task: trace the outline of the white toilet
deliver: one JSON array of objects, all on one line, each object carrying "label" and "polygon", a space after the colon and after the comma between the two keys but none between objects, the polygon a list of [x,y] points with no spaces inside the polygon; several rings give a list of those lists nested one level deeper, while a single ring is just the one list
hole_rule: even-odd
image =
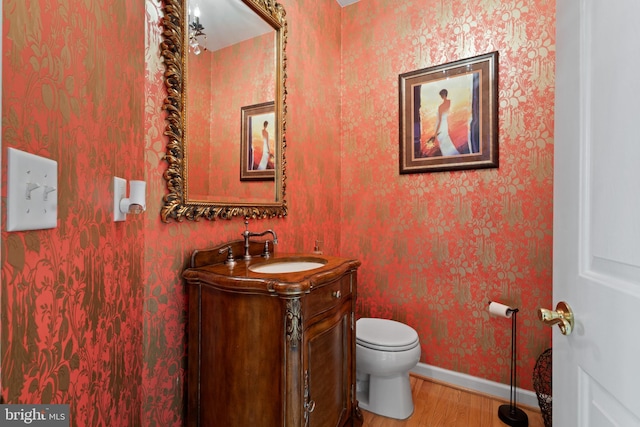
[{"label": "white toilet", "polygon": [[412,327],[396,321],[376,318],[360,318],[356,323],[356,384],[359,407],[370,412],[395,419],[406,419],[413,413],[414,408],[409,378],[409,371],[416,366],[420,358],[421,352],[418,334]]}]

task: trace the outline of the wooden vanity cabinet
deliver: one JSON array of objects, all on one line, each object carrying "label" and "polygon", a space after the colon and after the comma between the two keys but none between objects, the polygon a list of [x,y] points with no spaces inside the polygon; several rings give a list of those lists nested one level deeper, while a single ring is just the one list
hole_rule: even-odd
[{"label": "wooden vanity cabinet", "polygon": [[189,426],[223,427],[328,427],[361,426],[363,421],[355,396],[355,306],[359,261],[321,255],[327,262],[324,267],[306,272],[279,274],[260,274],[251,272],[248,267],[256,263],[277,261],[278,255],[266,260],[256,256],[249,263],[241,260],[231,269],[224,264],[194,265],[183,273],[188,285],[188,404],[187,421]]}]

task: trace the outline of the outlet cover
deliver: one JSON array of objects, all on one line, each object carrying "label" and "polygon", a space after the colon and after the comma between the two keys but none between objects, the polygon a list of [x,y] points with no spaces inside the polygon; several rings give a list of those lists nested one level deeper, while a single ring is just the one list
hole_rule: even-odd
[{"label": "outlet cover", "polygon": [[57,176],[57,162],[53,160],[25,152],[12,148],[8,148],[7,215],[7,231],[35,230],[57,228],[58,189]]}]

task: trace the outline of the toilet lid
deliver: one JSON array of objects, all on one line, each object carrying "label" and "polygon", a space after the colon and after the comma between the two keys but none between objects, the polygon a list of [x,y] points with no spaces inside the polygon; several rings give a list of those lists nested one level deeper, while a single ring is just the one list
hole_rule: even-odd
[{"label": "toilet lid", "polygon": [[410,349],[418,345],[419,340],[417,332],[409,326],[393,320],[374,318],[359,318],[356,323],[356,342],[365,347],[385,351],[402,351]]}]

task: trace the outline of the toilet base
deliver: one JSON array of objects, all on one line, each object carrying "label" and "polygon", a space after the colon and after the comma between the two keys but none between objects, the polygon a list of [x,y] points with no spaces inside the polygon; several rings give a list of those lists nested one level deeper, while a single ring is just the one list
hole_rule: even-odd
[{"label": "toilet base", "polygon": [[376,414],[395,419],[403,420],[411,416],[414,410],[414,406],[408,372],[399,375],[384,377],[378,377],[371,375],[358,375],[357,393],[356,393],[360,408]]}]

